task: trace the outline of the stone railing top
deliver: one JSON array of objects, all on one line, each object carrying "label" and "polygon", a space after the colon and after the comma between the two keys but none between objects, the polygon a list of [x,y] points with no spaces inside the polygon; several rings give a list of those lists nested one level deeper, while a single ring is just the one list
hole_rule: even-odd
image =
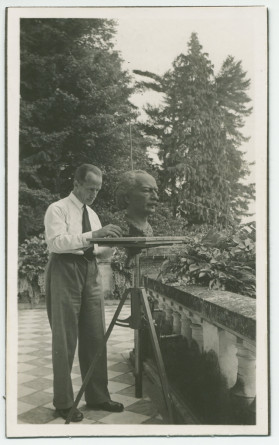
[{"label": "stone railing top", "polygon": [[173,286],[165,284],[153,278],[148,277],[144,277],[144,283],[145,287],[169,298],[190,310],[198,314],[203,318],[211,322],[227,329],[245,338],[255,341],[256,335],[256,300],[239,294],[225,291],[211,290],[197,286],[191,285],[183,286]]}]

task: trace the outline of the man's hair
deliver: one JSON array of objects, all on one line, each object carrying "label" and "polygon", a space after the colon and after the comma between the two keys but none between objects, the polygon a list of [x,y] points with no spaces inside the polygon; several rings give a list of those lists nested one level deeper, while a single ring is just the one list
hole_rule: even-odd
[{"label": "man's hair", "polygon": [[137,183],[137,180],[138,176],[143,175],[147,175],[151,176],[146,171],[140,170],[132,170],[134,171],[129,171],[121,175],[121,180],[118,184],[115,190],[115,197],[116,203],[119,209],[123,210],[127,208],[127,198],[129,194],[130,191],[134,189]]},{"label": "man's hair", "polygon": [[97,167],[91,164],[83,164],[77,168],[75,172],[74,179],[80,183],[84,182],[86,177],[87,173],[91,172],[100,177],[102,177],[102,173],[100,169]]}]

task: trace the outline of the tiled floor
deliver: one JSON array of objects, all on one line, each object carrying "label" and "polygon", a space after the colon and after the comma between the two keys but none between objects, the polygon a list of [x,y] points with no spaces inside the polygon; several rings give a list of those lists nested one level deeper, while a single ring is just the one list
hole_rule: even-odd
[{"label": "tiled floor", "polygon": [[[19,317],[18,394],[18,423],[37,424],[61,424],[65,422],[62,418],[58,417],[52,404],[53,395],[52,390],[51,333],[45,309],[34,309],[32,310],[19,310]],[[125,408],[123,413],[111,413],[103,411],[96,411],[88,410],[82,398],[78,408],[83,411],[84,417],[82,423],[89,424],[99,423],[104,424],[162,424],[163,420],[158,410],[146,392],[145,385],[142,399],[135,398],[134,378],[128,356],[133,347],[133,330],[126,328],[115,326],[108,342],[108,362],[109,390],[113,400],[123,403]],[[78,360],[76,356],[72,372],[72,379],[76,395],[80,388],[81,382]],[[106,306],[106,321],[108,325],[117,306]],[[120,318],[126,318],[130,313],[130,305],[125,305],[121,312]]]}]

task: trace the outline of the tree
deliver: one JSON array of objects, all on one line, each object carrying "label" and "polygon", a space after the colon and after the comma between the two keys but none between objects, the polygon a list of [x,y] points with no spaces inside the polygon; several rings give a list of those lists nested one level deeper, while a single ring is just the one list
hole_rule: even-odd
[{"label": "tree", "polygon": [[241,62],[237,62],[230,56],[226,59],[218,76],[215,76],[213,66],[209,59],[208,54],[203,52],[196,33],[192,33],[187,54],[180,54],[174,61],[171,69],[161,77],[149,72],[134,71],[150,80],[138,83],[138,88],[149,88],[164,93],[164,100],[162,105],[158,107],[147,106],[148,121],[144,126],[146,133],[156,137],[159,154],[162,163],[160,176],[164,192],[163,198],[172,205],[173,215],[182,214],[189,223],[218,223],[225,225],[240,218],[247,210],[249,201],[253,196],[253,186],[244,184],[243,179],[250,173],[240,148],[245,139],[241,132],[245,117],[251,113],[251,108],[246,107],[250,100],[246,93],[250,83],[242,69]]},{"label": "tree", "polygon": [[147,141],[142,132],[135,123],[138,112],[128,99],[133,91],[128,73],[122,69],[122,60],[118,52],[114,50],[113,39],[115,32],[115,24],[112,20],[94,19],[21,19],[21,48],[20,159],[20,219],[19,223],[20,239],[39,233],[43,230],[43,215],[49,203],[68,194],[72,187],[73,173],[76,167],[84,162],[94,163],[104,171],[104,188],[101,195],[107,206],[112,206],[114,183],[120,173],[130,168],[129,154],[130,150],[129,131],[130,123],[133,128],[134,168],[150,168],[146,153]]}]

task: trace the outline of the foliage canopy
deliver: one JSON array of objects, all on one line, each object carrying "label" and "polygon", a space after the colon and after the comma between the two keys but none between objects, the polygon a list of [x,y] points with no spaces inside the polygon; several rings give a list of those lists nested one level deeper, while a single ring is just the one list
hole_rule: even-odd
[{"label": "foliage canopy", "polygon": [[[135,122],[138,113],[135,107],[130,103],[129,98],[133,90],[130,77],[126,71],[122,69],[122,60],[118,52],[114,49],[113,40],[115,32],[115,24],[112,20],[94,19],[21,19],[21,83],[20,88],[21,98],[20,121],[20,238],[39,233],[43,230],[43,215],[49,203],[67,195],[72,187],[73,173],[76,167],[84,162],[97,164],[104,173],[104,186],[100,195],[101,200],[110,209],[113,204],[113,193],[114,185],[120,173],[130,169],[130,151],[129,126]],[[146,154],[147,141],[137,126],[133,124],[134,168],[151,169]],[[38,216],[34,218],[34,208]]]},{"label": "foliage canopy", "polygon": [[144,127],[146,133],[156,137],[155,143],[161,163],[160,176],[163,187],[163,198],[172,208],[174,217],[181,213],[191,225],[205,223],[227,225],[240,220],[243,215],[247,213],[249,201],[254,195],[253,185],[247,185],[242,181],[249,175],[249,167],[243,156],[240,145],[246,140],[241,131],[244,125],[244,120],[252,111],[248,106],[250,99],[246,92],[250,84],[240,62],[235,61],[231,55],[226,58],[218,75],[214,75],[214,68],[207,54],[203,52],[196,33],[193,33],[189,42],[187,54],[180,54],[174,61],[171,69],[161,77],[153,73],[138,71],[134,72],[150,80],[138,82],[138,88],[155,90],[164,94],[164,103],[159,106],[147,105],[146,110],[148,120]]}]

